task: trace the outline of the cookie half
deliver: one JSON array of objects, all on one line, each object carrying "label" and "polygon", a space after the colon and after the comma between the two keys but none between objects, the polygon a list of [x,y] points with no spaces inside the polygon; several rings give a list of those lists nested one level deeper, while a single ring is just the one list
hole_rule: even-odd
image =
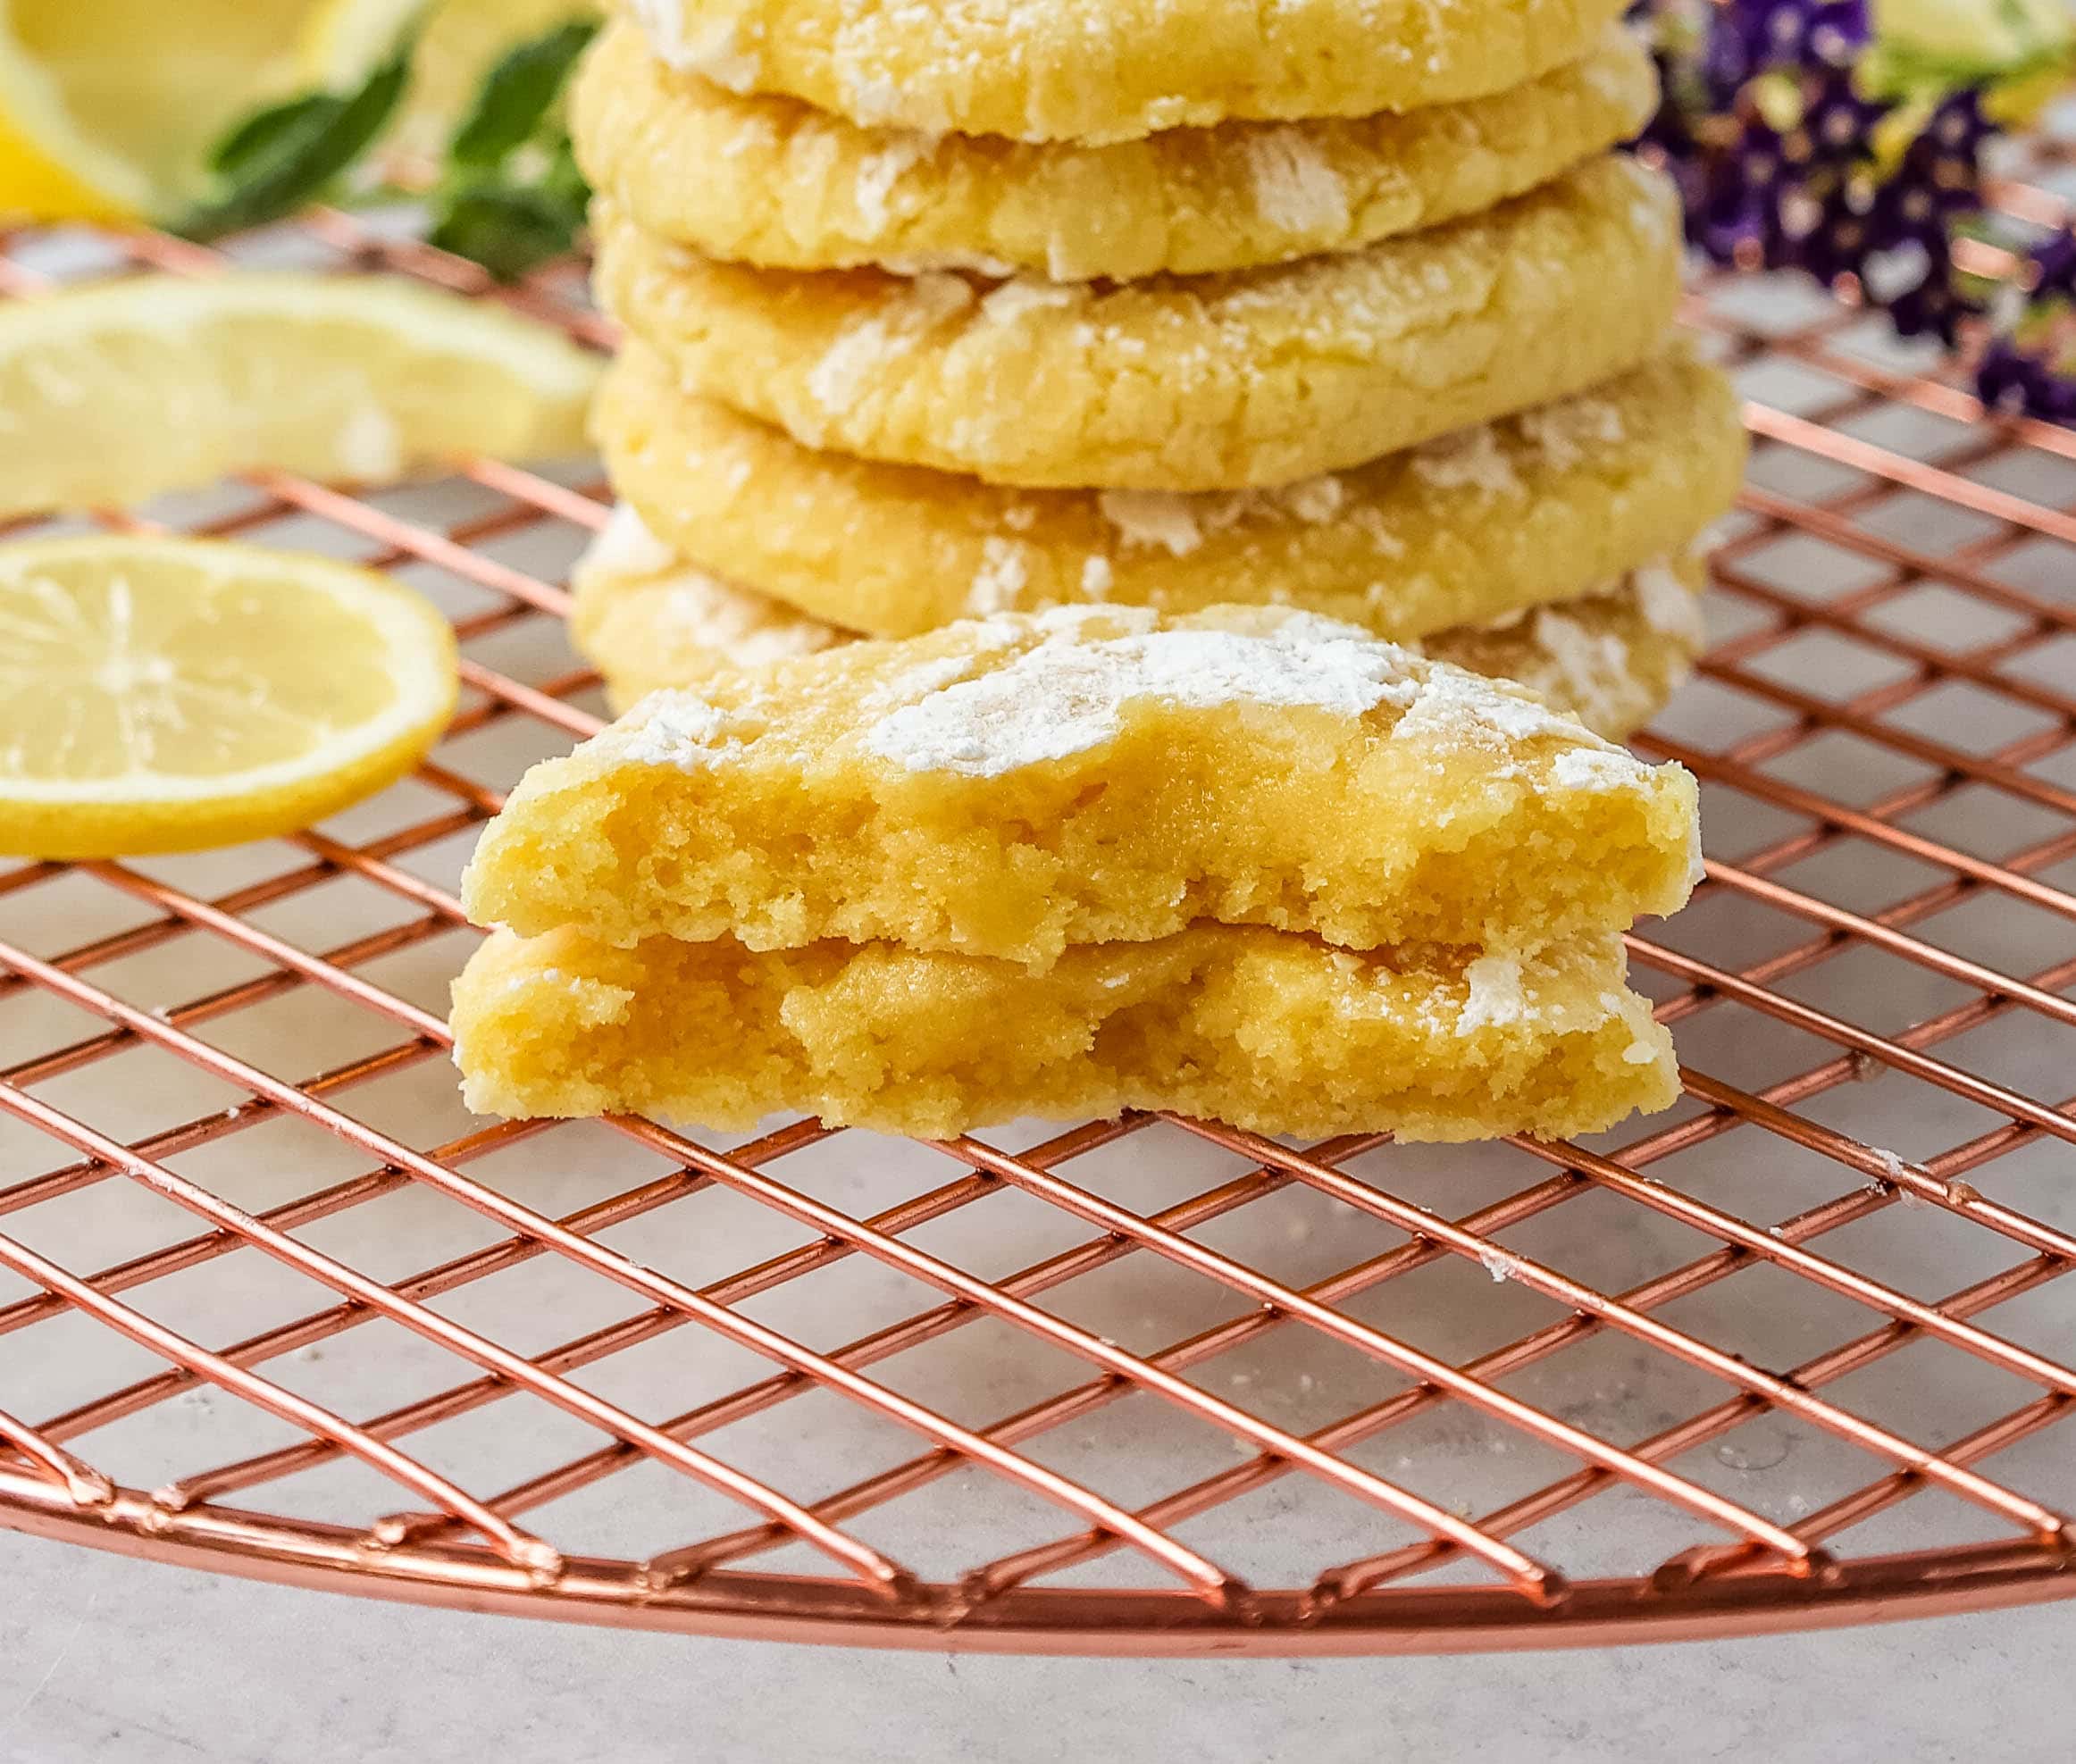
[{"label": "cookie half", "polygon": [[1397,114],[1174,130],[1134,141],[1092,146],[861,126],[788,98],[739,94],[660,63],[633,25],[610,26],[576,82],[571,121],[579,156],[591,182],[640,229],[724,260],[783,269],[967,269],[1003,277],[1021,271],[1063,281],[1242,270],[1352,247],[1475,213],[1538,186],[1639,132],[1657,105],[1658,79],[1647,53],[1628,30],[1611,26],[1588,54],[1499,95]]},{"label": "cookie half", "polygon": [[1035,140],[1112,141],[1234,119],[1279,120],[1402,111],[1508,90],[1557,64],[1579,58],[1622,9],[1621,0],[964,0],[926,4],[870,0],[629,0],[656,53],[669,64],[739,91],[782,93],[861,123]]},{"label": "cookie half", "polygon": [[536,935],[563,924],[622,948],[656,935],[784,949],[830,936],[992,955],[1042,970],[1070,944],[1162,937],[1201,917],[1307,932],[1352,949],[1421,942],[1505,948],[1631,924],[1640,914],[1676,911],[1692,887],[1696,786],[1678,765],[1649,766],[1515,687],[1428,660],[1345,625],[1287,609],[1236,607],[1168,621],[1140,609],[1067,608],[966,623],[901,642],[861,642],[649,696],[598,737],[527,772],[481,839],[461,889],[471,919]]},{"label": "cookie half", "polygon": [[732,938],[611,949],[565,929],[527,941],[498,931],[475,954],[454,987],[455,1054],[470,1108],[512,1117],[639,1112],[716,1127],[742,1129],[779,1110],[815,1114],[828,1122],[940,1138],[1021,1116],[1087,1119],[1132,1108],[1172,1109],[1274,1134],[1387,1130],[1406,1140],[1458,1141],[1523,1132],[1565,1138],[1668,1106],[1678,1091],[1670,1038],[1626,982],[1620,939],[1609,933],[1527,955],[1354,953],[1257,926],[1198,925],[1154,942],[1075,948],[1042,977],[986,957],[836,941],[754,953]]},{"label": "cookie half", "polygon": [[1665,180],[1624,155],[1610,155],[1485,214],[1344,253],[1260,271],[1099,287],[1017,279],[990,287],[946,272],[903,279],[875,271],[791,272],[720,263],[649,237],[608,207],[600,217],[598,289],[607,308],[668,361],[682,387],[783,427],[802,444],[1019,485],[1193,490],[1278,484],[1344,468],[1510,412],[1564,397],[1637,364],[1660,350],[1678,296],[1678,202]]},{"label": "cookie half", "polygon": [[615,486],[670,552],[726,581],[774,597],[827,623],[878,636],[908,636],[966,616],[1100,600],[1176,612],[1277,598],[1399,639],[1493,619],[1543,601],[1570,599],[1680,548],[1730,506],[1743,470],[1746,444],[1733,389],[1720,372],[1678,348],[1576,397],[1352,469],[1267,491],[1193,494],[1008,489],[933,470],[878,464],[812,448],[710,401],[683,397],[655,354],[632,344],[609,371],[592,418]]}]

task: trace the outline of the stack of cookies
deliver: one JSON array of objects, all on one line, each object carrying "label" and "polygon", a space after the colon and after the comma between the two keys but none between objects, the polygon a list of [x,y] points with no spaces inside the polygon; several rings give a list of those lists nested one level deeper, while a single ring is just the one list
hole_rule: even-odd
[{"label": "stack of cookies", "polygon": [[455,1051],[472,1107],[512,1116],[631,1111],[736,1128],[778,1110],[934,1137],[1019,1116],[1104,1116],[1126,1108],[1169,1108],[1276,1133],[1380,1131],[1434,1140],[1595,1131],[1676,1094],[1670,1038],[1625,982],[1620,930],[1683,902],[1694,874],[1695,781],[1678,766],[1648,766],[1529,695],[1300,610],[1235,607],[1175,618],[1141,608],[1066,608],[960,622],[920,638],[860,642],[651,696],[574,754],[534,767],[487,831],[463,885],[471,917],[496,927],[455,988]]},{"label": "stack of cookies", "polygon": [[1722,379],[1669,340],[1680,234],[1671,190],[1620,152],[1656,100],[1649,58],[1613,21],[1620,0],[967,0],[955,4],[859,5],[853,0],[641,0],[606,31],[580,79],[573,129],[598,198],[599,295],[627,332],[595,421],[624,511],[578,575],[577,633],[620,702],[760,656],[928,631],[957,619],[1093,602],[1181,614],[1215,606],[1288,604],[1531,684],[1605,733],[1625,733],[1662,704],[1697,648],[1695,542],[1733,495],[1744,453],[1734,402]]},{"label": "stack of cookies", "polygon": [[1649,62],[1611,21],[1617,0],[640,0],[605,33],[581,79],[573,125],[598,200],[599,295],[626,332],[595,421],[623,506],[579,572],[575,630],[626,714],[604,735],[530,773],[486,835],[463,888],[472,918],[495,929],[456,987],[456,1053],[473,1106],[515,1116],[632,1110],[732,1127],[778,1110],[933,1136],[1009,1117],[1168,1108],[1279,1133],[1371,1130],[1438,1140],[1595,1131],[1675,1094],[1670,1042],[1626,982],[1620,932],[1683,902],[1695,870],[1694,780],[1609,745],[1662,704],[1698,646],[1696,540],[1735,493],[1744,444],[1727,385],[1670,339],[1680,234],[1670,189],[1618,151],[1655,100]]}]

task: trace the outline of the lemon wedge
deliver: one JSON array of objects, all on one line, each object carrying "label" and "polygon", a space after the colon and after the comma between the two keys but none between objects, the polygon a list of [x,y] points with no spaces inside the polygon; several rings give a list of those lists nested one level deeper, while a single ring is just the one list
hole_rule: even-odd
[{"label": "lemon wedge", "polygon": [[239,115],[288,89],[298,73],[290,47],[313,8],[310,0],[0,0],[0,213],[39,220],[122,221],[170,211],[192,196],[207,146]]},{"label": "lemon wedge", "polygon": [[402,115],[388,139],[403,152],[428,157],[438,154],[473,100],[485,75],[506,49],[572,19],[597,18],[601,9],[595,0],[434,0],[429,7],[423,0],[318,0],[303,28],[297,55],[300,82],[333,90],[350,89],[388,54],[414,17],[423,17]]},{"label": "lemon wedge", "polygon": [[0,546],[0,853],[74,859],[229,845],[298,830],[377,790],[411,769],[443,730],[456,698],[456,645],[448,621],[423,598],[373,573],[325,559],[222,542],[172,538],[98,535]]},{"label": "lemon wedge", "polygon": [[0,305],[0,518],[54,509],[125,503],[250,469],[274,467],[327,481],[388,481],[433,462],[476,454],[515,461],[578,452],[599,359],[547,324],[406,278],[246,272],[198,280],[154,275],[124,278]]}]

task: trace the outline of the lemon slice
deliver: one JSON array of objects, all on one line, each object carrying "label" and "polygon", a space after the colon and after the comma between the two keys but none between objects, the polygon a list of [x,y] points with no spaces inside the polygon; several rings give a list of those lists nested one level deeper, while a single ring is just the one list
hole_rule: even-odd
[{"label": "lemon slice", "polygon": [[596,0],[436,0],[428,7],[423,0],[319,0],[304,27],[296,54],[302,82],[337,90],[355,87],[391,49],[414,16],[423,15],[403,113],[388,139],[406,152],[429,157],[439,152],[454,127],[468,108],[490,68],[507,47],[572,19],[596,18],[602,9]]},{"label": "lemon slice", "polygon": [[84,219],[120,221],[167,211],[192,195],[205,148],[235,117],[285,90],[297,74],[289,46],[313,6],[307,0],[0,0],[0,213],[42,220]]},{"label": "lemon slice", "polygon": [[0,546],[0,853],[53,858],[85,858],[231,844],[297,830],[379,790],[410,769],[446,726],[457,690],[452,628],[425,599],[377,574],[332,561],[222,542],[166,538],[96,535]]},{"label": "lemon slice", "polygon": [[272,466],[324,480],[389,481],[433,461],[475,454],[515,460],[579,451],[599,359],[542,322],[407,279],[249,272],[198,280],[146,274],[0,305],[0,515],[128,502],[247,469]]}]

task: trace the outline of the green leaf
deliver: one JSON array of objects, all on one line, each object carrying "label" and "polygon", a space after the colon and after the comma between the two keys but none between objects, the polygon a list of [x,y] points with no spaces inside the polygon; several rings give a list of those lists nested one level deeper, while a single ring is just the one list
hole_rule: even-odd
[{"label": "green leaf", "polygon": [[227,133],[209,156],[219,175],[220,191],[173,223],[173,230],[190,238],[206,240],[274,221],[318,198],[373,145],[393,118],[407,88],[417,32],[407,29],[386,62],[374,70],[358,90],[346,95],[313,94],[246,118]]},{"label": "green leaf", "polygon": [[454,133],[447,154],[451,169],[489,170],[499,164],[515,150],[535,138],[554,113],[570,71],[597,30],[596,21],[576,19],[509,49],[487,75],[471,111]]},{"label": "green leaf", "polygon": [[488,73],[469,113],[450,140],[445,173],[429,198],[433,216],[430,242],[480,263],[500,280],[510,280],[572,248],[585,220],[590,193],[560,119],[561,96],[579,57],[596,32],[594,22],[573,20],[510,49]]},{"label": "green leaf", "polygon": [[550,153],[548,162],[539,180],[539,188],[550,196],[574,205],[581,212],[588,207],[591,191],[575,156],[573,143],[565,133],[558,138]]},{"label": "green leaf", "polygon": [[488,183],[452,192],[446,199],[428,238],[433,246],[476,262],[502,281],[515,280],[540,263],[569,252],[584,221],[584,205],[540,189]]},{"label": "green leaf", "polygon": [[[513,47],[491,69],[450,144],[447,166],[438,184],[423,196],[431,217],[431,243],[480,263],[500,280],[509,280],[572,248],[584,222],[590,193],[560,119],[559,100],[572,70],[597,28],[590,21],[571,21]],[[188,237],[205,239],[264,223],[322,197],[350,200],[338,189],[342,178],[373,146],[396,114],[407,88],[417,31],[414,21],[381,65],[353,93],[306,93],[246,117],[219,142],[208,161],[217,180],[214,193],[177,225]]]},{"label": "green leaf", "polygon": [[299,145],[331,123],[345,100],[330,92],[314,91],[253,113],[231,128],[208,152],[207,169],[222,180],[236,183],[265,162],[286,151],[300,151]]}]

